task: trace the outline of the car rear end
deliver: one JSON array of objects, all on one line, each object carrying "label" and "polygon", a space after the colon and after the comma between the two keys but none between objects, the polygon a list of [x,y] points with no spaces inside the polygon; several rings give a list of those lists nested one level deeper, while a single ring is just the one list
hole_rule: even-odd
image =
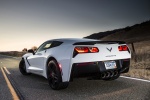
[{"label": "car rear end", "polygon": [[119,41],[91,41],[87,42],[79,42],[72,44],[74,45],[74,49],[72,57],[72,66],[71,75],[70,79],[73,79],[75,77],[81,77],[94,76],[98,76],[103,79],[108,78],[114,77],[120,75],[120,73],[125,73],[129,71],[129,67],[130,63],[131,54],[130,50],[127,45],[123,42]]}]

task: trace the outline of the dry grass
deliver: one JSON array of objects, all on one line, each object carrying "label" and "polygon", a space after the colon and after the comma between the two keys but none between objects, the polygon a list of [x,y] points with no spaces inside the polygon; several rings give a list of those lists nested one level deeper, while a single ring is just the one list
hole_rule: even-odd
[{"label": "dry grass", "polygon": [[[130,68],[129,72],[122,75],[129,76],[139,78],[146,79],[150,80],[150,41],[145,41],[143,42],[135,43],[135,50],[136,50],[135,55],[132,50],[132,56]],[[131,47],[129,44],[130,48],[131,48]]]},{"label": "dry grass", "polygon": [[12,51],[8,52],[0,52],[0,54],[9,56],[20,57],[26,53],[24,52]]},{"label": "dry grass", "polygon": [[133,69],[131,68],[129,72],[122,75],[126,76],[138,78],[143,79],[150,80],[150,70],[142,69]]}]

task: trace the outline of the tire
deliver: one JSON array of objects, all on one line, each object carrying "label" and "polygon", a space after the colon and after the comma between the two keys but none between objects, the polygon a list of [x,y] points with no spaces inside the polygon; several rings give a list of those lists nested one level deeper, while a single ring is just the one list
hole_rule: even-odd
[{"label": "tire", "polygon": [[58,90],[67,88],[69,84],[69,82],[62,82],[62,78],[60,69],[57,62],[55,60],[51,60],[50,62],[49,60],[47,71],[48,82],[50,86],[53,90]]},{"label": "tire", "polygon": [[120,77],[120,74],[117,75],[109,78],[105,78],[102,80],[108,81],[115,80]]},{"label": "tire", "polygon": [[26,68],[25,61],[22,59],[19,64],[19,68],[20,72],[24,75],[29,75],[31,73],[27,73]]}]

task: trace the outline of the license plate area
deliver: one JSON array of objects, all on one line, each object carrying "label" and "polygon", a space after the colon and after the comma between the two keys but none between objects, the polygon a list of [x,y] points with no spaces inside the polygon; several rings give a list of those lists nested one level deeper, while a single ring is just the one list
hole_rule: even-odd
[{"label": "license plate area", "polygon": [[115,61],[105,61],[104,63],[105,67],[107,70],[110,69],[116,69],[117,68],[116,63]]}]

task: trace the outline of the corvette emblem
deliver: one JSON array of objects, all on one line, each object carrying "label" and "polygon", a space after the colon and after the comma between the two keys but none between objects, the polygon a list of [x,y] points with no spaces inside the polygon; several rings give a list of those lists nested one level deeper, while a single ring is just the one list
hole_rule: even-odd
[{"label": "corvette emblem", "polygon": [[112,48],[112,46],[110,49],[106,47],[107,50],[111,52]]}]

